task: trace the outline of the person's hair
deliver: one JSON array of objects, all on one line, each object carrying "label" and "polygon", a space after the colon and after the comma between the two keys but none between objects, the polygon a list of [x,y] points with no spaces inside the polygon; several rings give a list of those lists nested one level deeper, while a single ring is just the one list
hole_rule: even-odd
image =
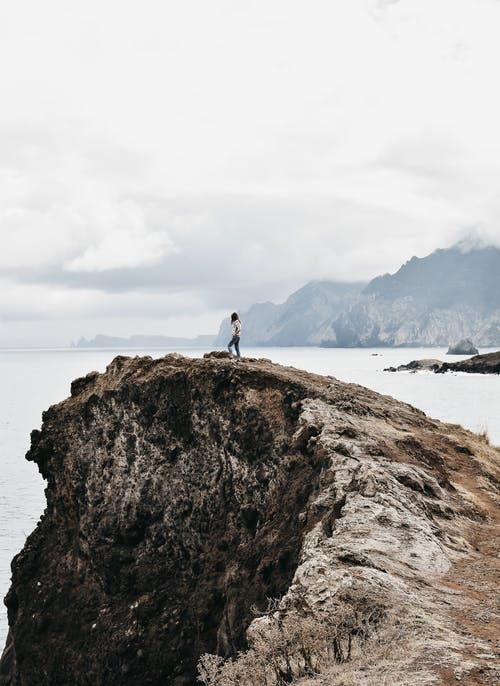
[{"label": "person's hair", "polygon": [[235,312],[233,312],[231,316],[231,322],[235,322],[234,321],[239,319],[238,314]]}]

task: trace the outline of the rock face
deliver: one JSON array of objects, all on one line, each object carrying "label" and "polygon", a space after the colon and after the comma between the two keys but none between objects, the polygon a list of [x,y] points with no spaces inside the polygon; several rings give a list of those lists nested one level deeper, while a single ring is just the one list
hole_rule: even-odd
[{"label": "rock face", "polygon": [[500,281],[497,276],[500,270],[500,250],[494,247],[470,248],[460,244],[446,250],[438,250],[423,258],[413,257],[394,274],[386,274],[371,281],[363,292],[362,297],[335,321],[336,340],[343,345],[436,346],[448,345],[449,341],[472,337],[481,346],[492,346],[500,344]]},{"label": "rock face", "polygon": [[[7,597],[10,632],[0,666],[1,686],[67,685],[195,685],[197,659],[202,652],[217,652],[228,657],[244,647],[257,622],[252,607],[265,608],[268,598],[277,598],[283,613],[305,601],[313,614],[355,591],[368,606],[380,596],[400,610],[399,629],[412,631],[415,660],[405,666],[413,683],[431,683],[443,669],[495,678],[495,660],[479,657],[495,649],[476,616],[484,594],[485,612],[495,596],[486,583],[498,558],[481,547],[484,539],[494,549],[494,500],[498,495],[498,451],[459,427],[441,424],[409,406],[363,388],[258,360],[235,363],[222,353],[197,360],[170,355],[160,359],[116,357],[103,375],[95,372],[72,383],[72,396],[44,413],[42,431],[34,431],[28,459],[35,461],[46,482],[47,509],[13,563],[12,586]],[[466,587],[481,562],[483,587],[472,592]],[[381,683],[377,661],[368,670],[372,683]],[[412,652],[407,644],[392,660]]]},{"label": "rock face", "polygon": [[479,351],[470,339],[462,339],[462,340],[453,345],[448,348],[447,354],[458,355],[478,355]]}]

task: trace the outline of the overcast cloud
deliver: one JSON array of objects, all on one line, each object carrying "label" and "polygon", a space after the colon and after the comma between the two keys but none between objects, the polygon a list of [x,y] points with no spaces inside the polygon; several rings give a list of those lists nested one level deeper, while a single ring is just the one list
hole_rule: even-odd
[{"label": "overcast cloud", "polygon": [[450,245],[474,230],[487,242],[500,243],[500,149],[497,71],[500,60],[500,3],[496,0],[210,0],[64,0],[20,0],[0,4],[0,87],[4,101],[0,113],[0,346],[64,344],[81,335],[150,333],[184,335],[215,332],[224,313],[259,300],[279,300],[310,279],[359,280],[397,269],[405,259]]}]

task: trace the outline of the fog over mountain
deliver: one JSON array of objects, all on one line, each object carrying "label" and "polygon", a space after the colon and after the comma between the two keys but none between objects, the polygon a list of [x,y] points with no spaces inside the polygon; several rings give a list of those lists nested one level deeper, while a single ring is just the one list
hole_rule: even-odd
[{"label": "fog over mountain", "polygon": [[[378,276],[367,284],[357,283],[311,282],[293,294],[281,306],[268,303],[255,305],[243,315],[245,343],[251,345],[318,345],[346,347],[367,346],[443,346],[465,337],[472,338],[478,346],[500,346],[500,249],[462,242],[448,249],[440,249],[423,258],[413,257],[395,273]],[[222,345],[228,336],[228,322],[222,322],[217,342]]]},{"label": "fog over mountain", "polygon": [[[244,340],[247,345],[275,345],[279,346],[314,345],[330,338],[334,333],[332,329],[332,314],[342,312],[346,306],[355,303],[366,283],[342,283],[326,281],[312,281],[293,293],[284,303],[277,305],[270,302],[255,304],[242,316],[244,323]],[[225,320],[221,326],[217,340],[217,344],[224,344],[230,332],[229,320]]]}]

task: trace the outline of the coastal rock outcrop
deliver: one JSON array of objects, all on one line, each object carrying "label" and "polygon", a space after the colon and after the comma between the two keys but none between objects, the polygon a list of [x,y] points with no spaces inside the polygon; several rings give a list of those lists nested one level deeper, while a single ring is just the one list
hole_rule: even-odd
[{"label": "coastal rock outcrop", "polygon": [[[116,357],[103,375],[95,372],[73,382],[70,398],[44,412],[42,430],[33,432],[28,459],[35,462],[46,482],[47,509],[12,566],[12,586],[6,599],[10,631],[0,665],[1,686],[195,685],[198,656],[206,652],[235,657],[259,636],[264,642],[278,612],[280,628],[293,615],[308,623],[308,637],[321,617],[339,617],[350,649],[335,644],[331,662],[356,672],[355,644],[368,640],[370,631],[386,637],[385,658],[369,660],[355,684],[384,683],[387,660],[415,684],[445,683],[445,675],[468,675],[471,683],[493,683],[498,675],[498,635],[492,632],[495,611],[492,587],[498,568],[495,538],[499,480],[498,451],[462,428],[435,421],[408,405],[360,387],[259,360],[234,361],[223,352],[195,360],[172,354],[159,359]],[[287,680],[303,678],[307,664],[320,665],[309,653],[289,660]],[[257,672],[247,670],[242,684],[262,685]],[[324,684],[340,684],[336,676],[326,672]],[[480,623],[481,612],[491,623]],[[474,576],[481,569],[481,584]]]},{"label": "coastal rock outcrop", "polygon": [[457,362],[443,362],[437,359],[427,359],[415,360],[397,367],[392,366],[384,369],[384,371],[394,372],[407,371],[413,372],[422,371],[430,371],[435,373],[460,372],[482,374],[500,374],[500,351],[474,356],[468,359]]},{"label": "coastal rock outcrop", "polygon": [[435,372],[441,369],[443,362],[437,359],[431,358],[424,358],[426,359],[414,360],[406,364],[402,364],[397,367],[392,366],[384,369],[384,371],[396,372],[399,371],[408,371],[412,372],[423,371],[430,371]]},{"label": "coastal rock outcrop", "polygon": [[479,350],[478,350],[470,339],[463,339],[453,345],[450,345],[448,349],[447,354],[452,355],[468,355],[470,356],[479,354]]},{"label": "coastal rock outcrop", "polygon": [[457,362],[444,362],[439,369],[436,370],[437,373],[444,373],[450,371],[464,372],[469,373],[492,374],[500,374],[500,351],[474,356],[468,359]]}]

